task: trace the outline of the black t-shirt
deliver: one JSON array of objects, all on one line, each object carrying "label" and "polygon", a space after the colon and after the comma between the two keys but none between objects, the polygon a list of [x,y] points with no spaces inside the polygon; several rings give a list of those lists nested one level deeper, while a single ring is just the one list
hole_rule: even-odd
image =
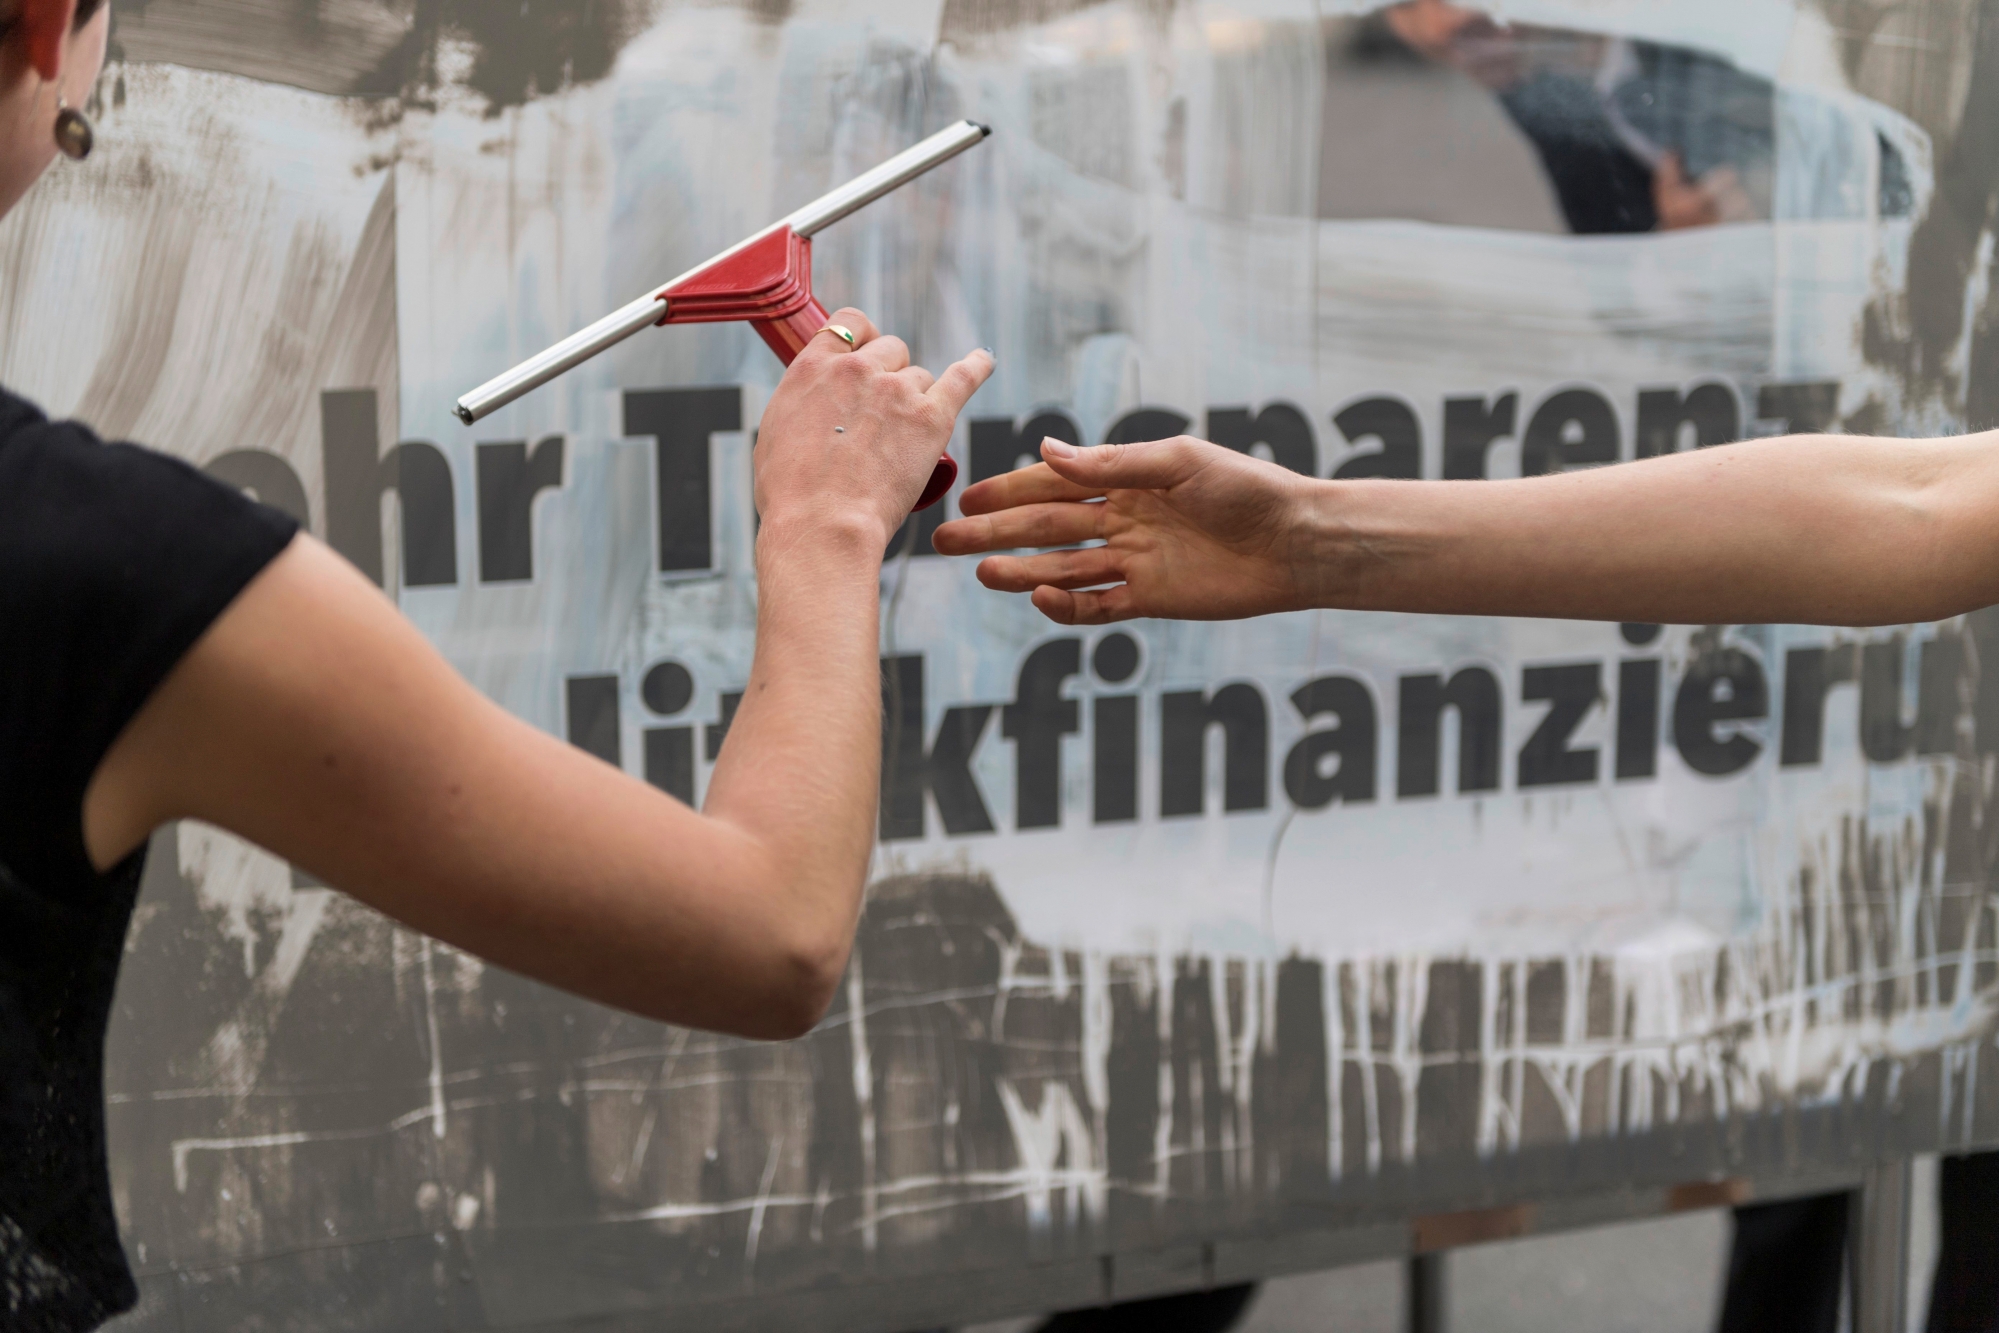
[{"label": "black t-shirt", "polygon": [[55,1333],[88,1328],[133,1305],[137,1293],[118,1238],[105,1161],[102,1053],[116,974],[143,861],[143,849],[102,875],[88,862],[81,821],[83,791],[107,749],[183,654],[297,530],[294,521],[170,457],[125,444],[104,444],[80,424],[50,422],[32,405],[0,389],[0,1329]]}]

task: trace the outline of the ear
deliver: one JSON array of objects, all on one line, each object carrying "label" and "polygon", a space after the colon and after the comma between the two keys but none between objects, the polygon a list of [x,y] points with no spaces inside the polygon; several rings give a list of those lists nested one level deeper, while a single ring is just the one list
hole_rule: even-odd
[{"label": "ear", "polygon": [[15,30],[30,67],[44,82],[53,82],[62,76],[77,0],[20,0],[21,7]]}]

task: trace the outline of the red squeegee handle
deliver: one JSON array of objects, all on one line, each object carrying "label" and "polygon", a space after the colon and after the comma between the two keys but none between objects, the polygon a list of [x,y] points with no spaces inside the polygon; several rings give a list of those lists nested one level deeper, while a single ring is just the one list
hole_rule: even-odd
[{"label": "red squeegee handle", "polygon": [[[789,366],[805,345],[830,322],[828,313],[814,297],[791,315],[769,320],[751,321],[754,328],[780,360]],[[958,470],[955,460],[946,454],[941,456],[913,509],[926,509],[944,497],[955,482]]]},{"label": "red squeegee handle", "polygon": [[[829,322],[828,313],[811,292],[811,239],[779,224],[663,288],[654,298],[667,303],[658,324],[748,321],[786,367]],[[949,491],[958,471],[948,453],[940,458],[915,507],[918,511],[935,503]]]}]

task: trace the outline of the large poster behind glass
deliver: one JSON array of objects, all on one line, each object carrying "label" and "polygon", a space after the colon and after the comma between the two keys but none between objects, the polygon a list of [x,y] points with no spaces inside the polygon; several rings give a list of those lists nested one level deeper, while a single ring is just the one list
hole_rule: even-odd
[{"label": "large poster behind glass", "polygon": [[[950,503],[911,521],[883,567],[884,770],[875,884],[843,995],[815,1034],[767,1047],[664,1028],[571,1000],[411,933],[220,832],[188,825],[159,836],[127,959],[108,1090],[119,1207],[147,1298],[136,1327],[536,1327],[607,1315],[715,1324],[781,1308],[869,1327],[905,1275],[1016,1270],[1213,1243],[1634,1181],[1668,1184],[1999,1139],[1994,1045],[1999,620],[1856,632],[1793,626],[1666,627],[1333,613],[1064,631],[928,546]],[[747,674],[755,598],[748,451],[780,367],[744,327],[652,331],[467,431],[449,410],[465,389],[959,116],[994,126],[986,145],[817,238],[819,296],[862,306],[932,365],[989,344],[999,363],[951,447],[971,480],[1015,467],[1046,434],[1085,444],[1195,433],[1317,477],[1497,478],[1608,464],[1783,431],[1933,432],[1998,421],[1987,218],[1999,180],[1977,141],[1999,128],[1999,13],[1966,0],[1900,5],[1526,0],[1495,8],[1340,3],[469,4],[150,1],[125,8],[98,101],[101,155],[53,174],[0,232],[0,378],[57,411],[182,455],[298,516],[383,586],[462,671],[509,710],[696,802]]]}]

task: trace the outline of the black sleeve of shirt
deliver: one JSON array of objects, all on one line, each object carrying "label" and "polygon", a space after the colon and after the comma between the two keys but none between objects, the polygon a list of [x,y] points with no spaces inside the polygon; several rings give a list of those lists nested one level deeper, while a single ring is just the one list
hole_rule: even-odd
[{"label": "black sleeve of shirt", "polygon": [[289,543],[298,528],[293,520],[173,458],[128,444],[105,444],[81,424],[48,421],[30,404],[0,392],[0,683],[0,861],[30,884],[54,885],[94,876],[84,849],[81,814],[83,792],[107,749],[182,656],[250,581]]},{"label": "black sleeve of shirt", "polygon": [[1499,102],[1537,150],[1569,227],[1574,234],[1627,234],[1654,231],[1658,222],[1651,169],[1618,140],[1595,89],[1578,78],[1543,72],[1499,94]]}]

